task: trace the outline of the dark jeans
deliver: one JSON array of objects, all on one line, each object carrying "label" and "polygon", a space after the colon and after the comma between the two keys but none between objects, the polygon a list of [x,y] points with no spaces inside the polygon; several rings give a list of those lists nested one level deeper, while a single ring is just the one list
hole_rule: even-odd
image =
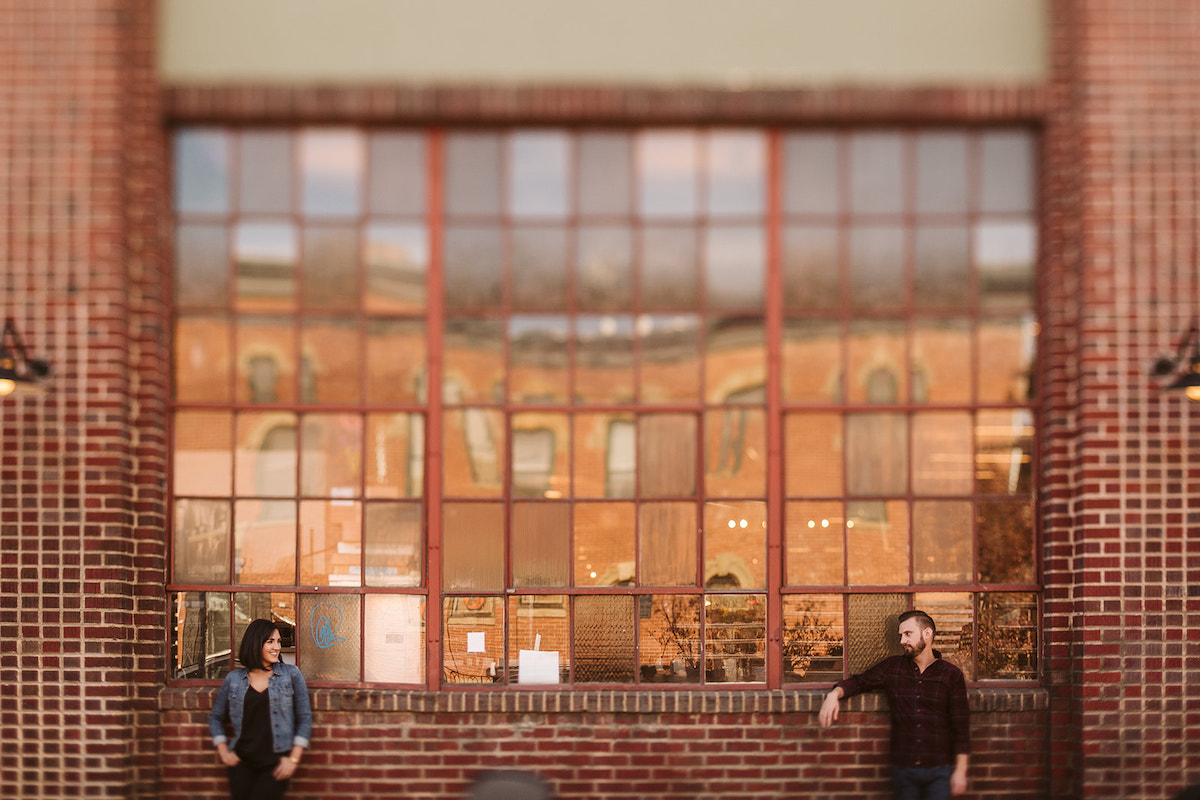
[{"label": "dark jeans", "polygon": [[950,780],[954,767],[949,765],[931,767],[892,767],[895,800],[947,800],[951,797]]},{"label": "dark jeans", "polygon": [[277,763],[267,767],[251,765],[244,761],[235,766],[228,768],[228,774],[232,800],[277,800],[283,797],[289,781],[276,781],[272,774]]}]

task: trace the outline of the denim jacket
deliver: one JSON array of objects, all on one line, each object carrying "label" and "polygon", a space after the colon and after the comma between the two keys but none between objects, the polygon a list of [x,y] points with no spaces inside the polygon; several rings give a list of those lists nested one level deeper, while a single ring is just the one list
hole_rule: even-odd
[{"label": "denim jacket", "polygon": [[[274,664],[268,685],[271,728],[275,753],[287,752],[295,745],[308,748],[312,728],[312,716],[305,678],[296,666],[281,662]],[[245,698],[249,685],[249,672],[240,667],[227,675],[217,695],[209,716],[209,725],[214,746],[226,741],[231,750],[235,749],[242,730],[242,718]],[[226,720],[232,724],[233,734],[231,742],[227,739],[225,726]]]}]

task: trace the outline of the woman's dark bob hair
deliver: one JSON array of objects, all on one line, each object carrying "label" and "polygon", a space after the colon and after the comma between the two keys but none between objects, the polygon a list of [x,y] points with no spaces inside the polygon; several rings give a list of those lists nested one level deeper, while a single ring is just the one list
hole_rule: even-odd
[{"label": "woman's dark bob hair", "polygon": [[274,623],[265,619],[255,619],[249,624],[242,637],[238,652],[238,660],[246,669],[267,669],[263,659],[263,648],[265,644],[278,629]]}]

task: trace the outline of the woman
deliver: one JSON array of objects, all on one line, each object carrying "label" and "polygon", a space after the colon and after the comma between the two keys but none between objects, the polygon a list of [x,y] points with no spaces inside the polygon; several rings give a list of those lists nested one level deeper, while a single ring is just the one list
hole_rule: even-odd
[{"label": "woman", "polygon": [[[311,710],[305,681],[299,669],[280,660],[281,636],[274,624],[266,619],[255,619],[247,628],[239,645],[238,660],[243,666],[227,675],[218,693],[209,718],[210,731],[221,762],[227,767],[232,800],[259,800],[281,798],[309,743],[312,725]],[[232,740],[226,737],[226,722],[232,727]]]}]

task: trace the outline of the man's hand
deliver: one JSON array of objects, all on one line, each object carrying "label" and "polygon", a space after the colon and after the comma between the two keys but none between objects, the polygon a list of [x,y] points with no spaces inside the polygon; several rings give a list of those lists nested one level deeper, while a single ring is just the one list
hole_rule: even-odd
[{"label": "man's hand", "polygon": [[951,795],[956,796],[960,796],[966,793],[968,785],[967,776],[968,757],[965,755],[958,755],[956,761],[956,766],[950,780]]},{"label": "man's hand", "polygon": [[840,707],[840,700],[843,695],[842,687],[834,687],[826,697],[820,710],[819,715],[819,722],[821,727],[825,728],[829,727],[838,719]]}]

